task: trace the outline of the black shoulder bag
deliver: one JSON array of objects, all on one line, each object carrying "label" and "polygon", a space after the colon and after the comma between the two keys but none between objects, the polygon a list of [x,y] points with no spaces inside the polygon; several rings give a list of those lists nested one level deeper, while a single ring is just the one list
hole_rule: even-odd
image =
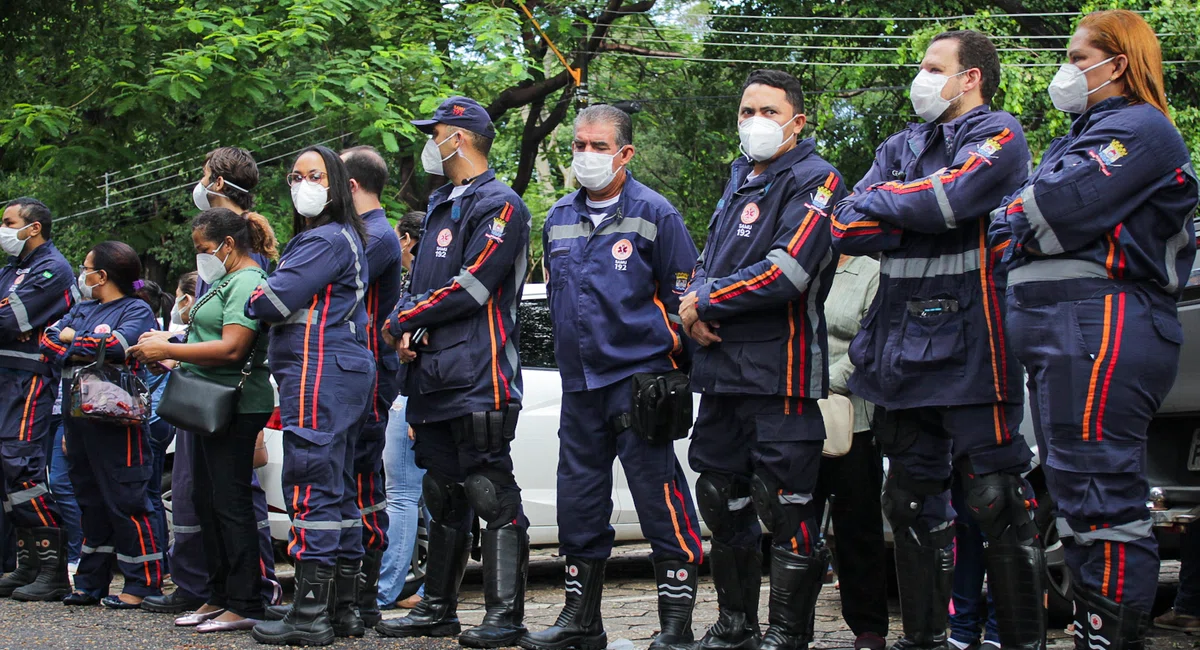
[{"label": "black shoulder bag", "polygon": [[[229,430],[237,414],[241,394],[245,383],[252,373],[260,330],[257,326],[250,349],[241,371],[241,378],[235,387],[210,380],[180,368],[175,369],[171,374],[156,411],[158,416],[172,425],[200,435],[215,435],[224,433]],[[191,312],[196,314],[207,299],[218,292],[213,287]]]}]

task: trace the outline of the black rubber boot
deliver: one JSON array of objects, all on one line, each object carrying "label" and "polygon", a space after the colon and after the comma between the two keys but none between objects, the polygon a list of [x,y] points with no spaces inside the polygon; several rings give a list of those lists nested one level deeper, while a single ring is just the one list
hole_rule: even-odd
[{"label": "black rubber boot", "polygon": [[179,588],[167,595],[153,595],[145,597],[141,605],[141,609],[149,612],[167,614],[179,614],[192,611],[197,609],[205,604],[205,599],[189,599]]},{"label": "black rubber boot", "polygon": [[1074,650],[1089,650],[1087,642],[1087,636],[1086,631],[1088,627],[1088,606],[1081,594],[1080,589],[1076,587],[1073,590],[1073,607],[1072,620],[1073,644]]},{"label": "black rubber boot", "polygon": [[337,558],[331,609],[331,624],[337,637],[362,637],[365,632],[364,623],[357,613],[357,594],[360,565],[359,559]]},{"label": "black rubber boot", "polygon": [[660,623],[660,631],[651,642],[649,648],[656,650],[663,650],[675,645],[691,644],[694,640],[692,625],[692,618],[695,602],[698,573],[698,566],[679,560],[665,560],[654,563],[658,595],[658,611]]},{"label": "black rubber boot", "polygon": [[333,642],[335,634],[329,618],[328,605],[336,571],[335,566],[320,565],[310,561],[295,562],[295,601],[283,620],[261,622],[253,628],[252,635],[257,642],[274,645],[327,645]]},{"label": "black rubber boot", "polygon": [[762,556],[758,547],[734,547],[713,540],[709,557],[718,604],[718,620],[695,646],[699,650],[757,650],[761,641],[758,612],[762,575]]},{"label": "black rubber boot", "polygon": [[985,556],[990,594],[993,600],[999,637],[1003,648],[1015,650],[1042,650],[1046,649],[1045,560],[1043,551],[1037,539],[1024,544],[990,541],[985,549]]},{"label": "black rubber boot", "polygon": [[607,646],[607,635],[604,629],[601,614],[601,604],[606,560],[589,560],[567,556],[565,570],[565,603],[554,625],[544,630],[525,634],[517,643],[527,650],[563,650],[570,647],[576,650],[604,650]]},{"label": "black rubber boot", "polygon": [[15,589],[30,584],[36,580],[40,569],[40,565],[37,554],[33,552],[34,545],[33,534],[31,530],[23,528],[16,528],[17,547],[16,551],[17,563],[17,569],[0,579],[0,597],[10,597]]},{"label": "black rubber boot", "polygon": [[527,631],[523,623],[524,605],[529,552],[529,540],[525,529],[509,524],[497,529],[485,529],[482,534],[483,585],[486,614],[480,625],[462,632],[459,638],[460,645],[475,648],[496,648],[513,646]]},{"label": "black rubber boot", "polygon": [[951,547],[955,530],[951,526],[935,533],[924,533],[920,542],[914,538],[911,528],[896,534],[894,546],[900,595],[903,637],[891,646],[891,650],[948,650],[947,631],[954,567],[954,556]]},{"label": "black rubber boot", "polygon": [[377,604],[378,593],[378,583],[380,574],[383,551],[379,550],[366,550],[362,560],[362,566],[358,575],[358,595],[357,605],[359,616],[366,627],[372,628],[381,621],[381,614]]},{"label": "black rubber boot", "polygon": [[1145,638],[1150,622],[1150,616],[1148,612],[1141,611],[1115,602],[1076,584],[1075,589],[1077,610],[1081,603],[1087,608],[1084,629],[1086,648],[1102,648],[1106,650],[1145,650]]},{"label": "black rubber boot", "polygon": [[822,545],[810,555],[799,555],[778,547],[772,547],[770,575],[769,626],[762,639],[759,650],[806,650],[811,639],[810,623],[813,619],[817,600],[830,559],[830,552]]},{"label": "black rubber boot", "polygon": [[58,601],[71,592],[72,588],[68,574],[67,560],[65,550],[65,536],[60,528],[40,527],[33,529],[34,553],[38,557],[39,570],[35,581],[12,591],[12,599],[20,601]]},{"label": "black rubber boot", "polygon": [[279,621],[284,620],[293,607],[290,603],[281,605],[267,606],[264,620],[271,621]]},{"label": "black rubber boot", "polygon": [[456,637],[461,631],[461,625],[457,616],[457,601],[459,588],[469,556],[471,534],[430,521],[429,526],[429,554],[425,583],[425,595],[421,602],[403,618],[381,621],[374,629],[382,635],[389,637]]}]

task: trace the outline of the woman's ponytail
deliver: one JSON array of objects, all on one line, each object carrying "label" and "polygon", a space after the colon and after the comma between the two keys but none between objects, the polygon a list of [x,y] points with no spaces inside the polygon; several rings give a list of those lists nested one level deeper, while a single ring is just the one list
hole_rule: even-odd
[{"label": "woman's ponytail", "polygon": [[264,216],[255,212],[247,212],[243,215],[247,220],[250,247],[253,252],[261,253],[271,259],[278,258],[277,240],[272,227]]}]

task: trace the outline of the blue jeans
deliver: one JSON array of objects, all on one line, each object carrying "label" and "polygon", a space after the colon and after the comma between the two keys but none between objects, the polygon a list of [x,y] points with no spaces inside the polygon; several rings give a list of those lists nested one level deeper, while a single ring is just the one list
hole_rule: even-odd
[{"label": "blue jeans", "polygon": [[979,643],[981,628],[985,628],[983,640],[995,642],[999,647],[999,639],[992,598],[989,592],[985,604],[983,600],[983,587],[986,570],[984,556],[984,540],[981,530],[963,503],[964,496],[961,483],[956,476],[951,491],[953,508],[957,513],[956,523],[955,568],[952,599],[953,611],[950,617],[951,640],[967,645]]},{"label": "blue jeans", "polygon": [[393,408],[389,414],[383,458],[387,500],[387,509],[390,521],[388,532],[389,544],[383,555],[378,591],[378,603],[380,607],[391,607],[398,598],[404,587],[409,570],[417,535],[418,510],[422,492],[422,479],[425,471],[416,466],[412,442],[408,437],[408,427],[404,409]]},{"label": "blue jeans", "polygon": [[66,546],[69,563],[79,563],[82,539],[81,518],[81,511],[75,498],[74,489],[69,477],[66,459],[62,449],[64,433],[61,417],[56,415],[53,447],[49,463],[49,486],[62,516],[64,532],[66,536]]},{"label": "blue jeans", "polygon": [[1181,539],[1181,549],[1180,584],[1174,604],[1174,608],[1177,613],[1192,616],[1200,616],[1200,529],[1194,528],[1198,524],[1192,524],[1186,527]]}]

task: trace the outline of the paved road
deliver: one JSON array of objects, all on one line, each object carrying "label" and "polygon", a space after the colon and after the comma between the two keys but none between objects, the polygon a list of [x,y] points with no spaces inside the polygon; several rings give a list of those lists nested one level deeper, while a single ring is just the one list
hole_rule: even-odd
[{"label": "paved road", "polygon": [[[263,648],[244,633],[225,635],[205,635],[174,629],[171,616],[135,611],[110,611],[99,607],[69,608],[57,603],[26,604],[0,598],[0,650],[87,649],[122,650],[139,648],[234,649]],[[646,546],[623,547],[609,566],[603,612],[611,644],[622,638],[632,643],[632,649],[643,650],[658,627],[655,606],[655,586]],[[548,550],[536,550],[531,563],[526,622],[533,628],[552,624],[561,606],[561,561]],[[817,614],[815,650],[853,647],[853,637],[840,620],[838,593],[831,584],[823,589]],[[455,642],[385,639],[370,631],[364,639],[335,642],[334,648],[429,650],[448,650],[460,648]],[[483,608],[477,564],[467,574],[459,611],[465,625],[477,623],[483,618]],[[701,578],[700,599],[696,612],[695,631],[699,634],[716,619],[715,593],[708,575]],[[1151,648],[1192,648],[1195,644],[1188,636],[1169,634],[1151,638]],[[1169,607],[1171,583],[1177,580],[1177,562],[1164,563],[1162,600]],[[1051,630],[1051,648],[1068,649],[1072,645],[1062,630]],[[892,638],[899,628],[896,602],[892,603]],[[767,591],[764,585],[762,618],[765,622]],[[399,610],[386,613],[388,618],[404,615]],[[885,586],[881,575],[880,588]]]}]

